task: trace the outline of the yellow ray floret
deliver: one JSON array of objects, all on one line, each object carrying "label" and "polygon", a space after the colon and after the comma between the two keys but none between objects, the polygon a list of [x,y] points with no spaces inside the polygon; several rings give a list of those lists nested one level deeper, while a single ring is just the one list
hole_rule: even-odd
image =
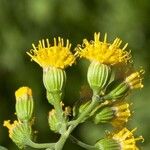
[{"label": "yellow ray floret", "polygon": [[128,44],[125,44],[123,48],[120,48],[120,46],[122,42],[123,41],[118,38],[115,39],[111,45],[111,43],[107,43],[107,34],[105,34],[104,38],[104,42],[100,41],[100,33],[95,33],[94,36],[94,41],[90,41],[90,42],[86,39],[83,40],[83,47],[79,46],[77,48],[77,55],[81,56],[79,57],[84,57],[92,61],[97,61],[101,63],[109,65],[113,65],[121,63],[128,63],[131,58],[130,52],[129,52],[125,50]]},{"label": "yellow ray floret", "polygon": [[20,124],[20,122],[15,120],[14,123],[12,123],[11,125],[10,120],[7,120],[6,122],[5,120],[3,126],[7,127],[9,131],[9,137],[11,138],[14,132],[13,132],[16,127]]},{"label": "yellow ray floret", "polygon": [[136,128],[131,131],[130,132],[127,128],[123,128],[122,130],[115,134],[114,135],[113,133],[111,138],[115,140],[120,144],[121,150],[138,150],[137,146],[136,145],[136,141],[142,140],[143,142],[144,140],[142,136],[140,136],[136,138],[134,137],[133,133],[136,129]]},{"label": "yellow ray floret", "polygon": [[26,94],[27,95],[32,96],[32,90],[28,87],[22,87],[18,89],[15,93],[16,98],[22,97],[22,96]]},{"label": "yellow ray floret", "polygon": [[131,115],[131,113],[129,107],[130,105],[128,103],[124,102],[120,102],[118,103],[113,106],[112,107],[113,111],[114,109],[115,116],[112,120],[111,122],[113,126],[119,128],[123,126],[127,121],[128,123],[128,119]]},{"label": "yellow ray floret", "polygon": [[63,69],[67,67],[67,66],[71,66],[74,62],[75,60],[75,56],[70,52],[71,44],[70,44],[68,39],[65,46],[62,38],[58,37],[58,42],[55,37],[54,40],[54,44],[55,45],[51,46],[48,39],[39,41],[37,48],[34,44],[32,44],[33,48],[30,52],[27,52],[27,53],[31,58],[33,60],[37,63],[42,67],[44,68],[51,67],[55,67]]}]

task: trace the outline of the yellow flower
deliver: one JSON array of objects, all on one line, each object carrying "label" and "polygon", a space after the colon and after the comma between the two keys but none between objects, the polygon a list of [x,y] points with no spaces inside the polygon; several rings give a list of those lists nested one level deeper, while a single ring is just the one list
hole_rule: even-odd
[{"label": "yellow flower", "polygon": [[142,88],[145,86],[142,84],[142,77],[141,77],[144,73],[145,71],[141,69],[138,73],[138,71],[133,73],[125,79],[125,81],[129,86],[131,89]]},{"label": "yellow flower", "polygon": [[58,37],[58,42],[55,37],[54,40],[54,44],[55,45],[51,46],[48,39],[39,41],[37,48],[34,44],[32,44],[33,48],[30,52],[27,52],[27,53],[31,58],[33,60],[37,63],[42,67],[45,68],[50,67],[54,67],[62,69],[67,68],[65,67],[70,66],[74,63],[75,59],[75,56],[70,52],[71,44],[70,44],[68,39],[65,46],[62,38]]},{"label": "yellow flower", "polygon": [[24,96],[22,95],[27,95],[32,96],[32,90],[28,87],[22,87],[18,89],[15,93],[16,99],[19,99],[17,98]]},{"label": "yellow flower", "polygon": [[118,103],[111,107],[111,108],[114,112],[115,117],[111,120],[111,122],[114,127],[118,127],[118,128],[123,126],[128,120],[128,119],[131,115],[131,113],[129,107],[130,105],[128,103],[124,102],[119,102],[121,103]]},{"label": "yellow flower", "polygon": [[15,107],[16,109],[16,113],[18,120],[22,121],[23,122],[25,121],[26,122],[32,119],[33,110],[34,108],[34,104],[32,94],[32,90],[28,87],[21,87],[17,90],[16,90],[15,94],[16,98],[16,103]]},{"label": "yellow flower", "polygon": [[136,145],[136,141],[142,140],[143,142],[144,140],[142,136],[140,136],[136,138],[134,137],[133,133],[136,129],[136,128],[131,131],[130,132],[127,128],[123,128],[122,130],[115,134],[114,135],[113,133],[111,138],[118,142],[120,144],[121,150],[138,150],[138,149]]},{"label": "yellow flower", "polygon": [[115,39],[111,45],[111,43],[107,43],[107,34],[105,34],[104,38],[104,42],[100,41],[100,33],[95,33],[94,36],[94,41],[90,41],[90,42],[86,39],[83,40],[83,49],[81,46],[77,47],[77,55],[81,56],[79,57],[84,57],[92,61],[97,61],[104,64],[109,65],[113,65],[121,63],[125,63],[129,62],[129,61],[131,57],[130,52],[128,52],[125,50],[128,44],[125,44],[123,48],[120,48],[120,46],[122,42],[123,41],[118,38]]}]

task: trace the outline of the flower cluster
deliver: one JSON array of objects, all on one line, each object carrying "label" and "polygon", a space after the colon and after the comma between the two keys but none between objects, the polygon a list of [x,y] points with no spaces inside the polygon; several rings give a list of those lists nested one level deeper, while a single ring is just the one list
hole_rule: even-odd
[{"label": "flower cluster", "polygon": [[[142,77],[144,71],[142,70],[133,72],[124,78],[117,81],[117,76],[112,78],[111,71],[113,71],[113,66],[120,66],[117,64],[127,65],[132,62],[131,57],[130,51],[126,51],[128,43],[122,48],[120,47],[122,42],[118,37],[112,43],[107,43],[107,33],[104,37],[104,41],[100,41],[100,33],[94,33],[94,41],[89,41],[85,38],[81,47],[80,45],[75,49],[77,50],[76,55],[83,57],[91,61],[91,63],[89,67],[87,76],[89,84],[93,91],[93,93],[95,92],[102,97],[103,102],[108,101],[108,103],[102,107],[97,107],[93,114],[95,124],[104,123],[110,123],[119,130],[117,134],[113,134],[113,136],[106,139],[100,141],[97,145],[99,145],[98,149],[112,149],[112,150],[116,148],[122,150],[129,150],[127,149],[137,150],[136,141],[143,139],[142,137],[138,138],[134,138],[133,131],[130,131],[124,127],[126,122],[127,123],[129,119],[128,119],[131,115],[131,111],[129,107],[130,106],[124,99],[128,96],[132,89],[139,89],[143,88]],[[112,140],[117,142],[112,142]]]},{"label": "flower cluster", "polygon": [[[52,46],[48,39],[39,41],[38,45],[36,46],[32,43],[33,49],[26,53],[32,58],[30,59],[34,61],[43,68],[43,83],[45,87],[48,101],[53,107],[49,112],[48,123],[51,130],[61,135],[59,141],[53,144],[46,144],[40,145],[32,142],[32,130],[31,128],[33,116],[33,101],[31,88],[26,87],[22,87],[17,90],[15,94],[16,96],[16,113],[18,121],[14,121],[14,123],[10,125],[10,121],[5,121],[4,124],[9,130],[9,136],[21,149],[27,145],[36,148],[44,148],[61,150],[65,142],[71,133],[80,123],[84,122],[91,117],[95,124],[99,124],[110,123],[115,131],[111,133],[104,138],[100,140],[93,146],[89,146],[80,142],[76,142],[81,146],[88,149],[90,148],[98,150],[138,150],[137,141],[142,140],[143,142],[143,137],[141,136],[137,138],[132,134],[136,129],[130,131],[125,126],[132,114],[130,108],[130,102],[127,102],[127,97],[133,89],[139,89],[143,88],[142,77],[144,73],[143,68],[139,71],[133,71],[129,74],[119,78],[115,70],[123,66],[127,68],[128,64],[131,64],[132,60],[131,52],[127,50],[127,44],[122,46],[122,41],[118,37],[111,43],[107,41],[107,33],[104,37],[104,40],[100,41],[100,33],[94,33],[94,40],[90,41],[86,39],[83,40],[83,44],[76,46],[74,55],[71,51],[71,45],[68,39],[65,45],[63,38],[58,37],[58,41],[55,37]],[[84,103],[77,103],[72,110],[68,107],[64,107],[63,98],[65,85],[67,77],[65,70],[68,66],[72,66],[78,57],[88,59],[90,62],[87,73],[87,80],[93,95]],[[89,95],[86,91],[85,95]],[[84,97],[81,92],[82,98]],[[74,118],[71,121],[70,118]]]}]

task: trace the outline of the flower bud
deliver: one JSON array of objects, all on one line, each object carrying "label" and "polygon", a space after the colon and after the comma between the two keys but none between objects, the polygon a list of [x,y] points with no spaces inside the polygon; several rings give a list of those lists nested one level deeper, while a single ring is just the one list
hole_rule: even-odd
[{"label": "flower bud", "polygon": [[115,140],[111,139],[107,138],[109,139],[105,138],[103,139],[102,139],[95,144],[95,146],[97,149],[98,150],[121,150],[120,146]]},{"label": "flower bud", "polygon": [[44,69],[43,70],[43,82],[45,87],[48,92],[62,92],[63,89],[66,81],[66,74],[64,70],[54,67],[49,67]]},{"label": "flower bud", "polygon": [[100,111],[100,112],[95,115],[94,120],[95,124],[101,123],[105,123],[110,122],[110,120],[114,117],[114,113],[112,109],[110,108],[112,107],[106,107],[101,110]]},{"label": "flower bud", "polygon": [[[82,104],[77,108],[78,110],[77,115],[80,116],[83,112],[84,114],[84,112],[89,106],[91,102],[92,101],[88,101]],[[83,122],[89,117],[87,116],[85,117],[84,118],[81,122]]]},{"label": "flower bud", "polygon": [[142,80],[141,75],[145,73],[144,72],[143,70],[138,71],[140,72],[135,72],[130,75],[127,77],[126,77],[124,81],[113,81],[107,88],[105,94],[107,96],[104,96],[104,99],[110,100],[114,99],[114,100],[122,98],[126,96],[129,91],[130,90],[132,89],[143,88]]},{"label": "flower bud", "polygon": [[32,95],[32,90],[28,87],[23,87],[19,88],[15,93],[16,99],[16,112],[17,116],[20,121],[30,121],[32,118],[34,106]]},{"label": "flower bud", "polygon": [[57,117],[55,109],[53,109],[49,112],[48,121],[49,125],[51,130],[55,132],[58,132],[61,126],[59,125],[59,121]]},{"label": "flower bud", "polygon": [[106,100],[115,100],[120,99],[126,96],[129,91],[130,88],[129,87],[125,81],[118,81],[120,82],[113,81],[107,88],[105,94],[105,96],[103,98]]},{"label": "flower bud", "polygon": [[97,111],[100,111],[95,115],[94,120],[95,124],[102,123],[111,123],[114,127],[119,128],[123,126],[128,120],[128,119],[131,115],[129,107],[129,104],[125,102],[118,102],[120,103],[112,104],[114,105],[108,107],[108,106]]},{"label": "flower bud", "polygon": [[80,105],[79,110],[79,114],[83,113],[88,106],[90,105],[91,101],[87,101],[89,102],[86,102]]},{"label": "flower bud", "polygon": [[9,136],[12,140],[18,147],[22,149],[23,148],[27,145],[26,144],[27,139],[31,139],[32,135],[31,125],[30,127],[29,125],[19,122],[21,121],[14,121],[14,123],[12,124],[10,124],[10,120],[6,121],[4,121],[4,126],[8,128],[9,132]]},{"label": "flower bud", "polygon": [[90,65],[88,69],[87,78],[89,84],[93,91],[96,91],[98,93],[106,87],[110,79],[111,72],[111,68],[108,65],[102,64],[98,62],[93,61]]}]

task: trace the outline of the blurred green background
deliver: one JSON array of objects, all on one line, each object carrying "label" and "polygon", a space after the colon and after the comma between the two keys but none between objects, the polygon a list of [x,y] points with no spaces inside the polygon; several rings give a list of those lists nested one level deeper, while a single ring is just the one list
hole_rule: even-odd
[{"label": "blurred green background", "polygon": [[[106,31],[108,34],[109,41],[111,41],[118,36],[126,43],[130,43],[128,49],[132,50],[135,65],[138,70],[141,65],[146,71],[144,82],[144,89],[134,92],[130,99],[134,103],[133,107],[134,113],[128,126],[131,129],[138,126],[137,135],[143,135],[146,141],[140,146],[145,150],[150,150],[150,97],[149,99],[150,83],[150,4],[149,0],[80,0],[0,0],[0,145],[6,146],[9,150],[17,150],[17,148],[8,137],[8,130],[2,126],[4,120],[14,120],[16,117],[14,113],[15,111],[15,100],[14,93],[17,88],[25,85],[32,88],[35,101],[35,112],[36,120],[34,128],[38,131],[37,136],[37,141],[42,142],[56,141],[60,137],[50,131],[47,122],[47,118],[48,112],[51,108],[46,99],[45,92],[42,82],[42,69],[36,64],[30,61],[30,59],[25,52],[31,49],[31,43],[37,43],[39,39],[48,38],[52,41],[53,37],[59,36],[70,39],[72,43],[72,50],[79,43],[81,43],[83,38],[93,39],[93,32],[101,32],[102,36]],[[86,83],[86,76],[87,65],[84,61],[80,61],[71,68],[67,68],[67,77],[68,75],[66,90],[65,101],[66,105],[72,106],[79,98],[80,87]],[[102,126],[94,125],[90,121],[77,128],[73,134],[80,139],[88,143],[93,143],[104,135]],[[64,148],[66,150],[83,150],[68,140]],[[108,126],[104,126],[106,130]]]}]

